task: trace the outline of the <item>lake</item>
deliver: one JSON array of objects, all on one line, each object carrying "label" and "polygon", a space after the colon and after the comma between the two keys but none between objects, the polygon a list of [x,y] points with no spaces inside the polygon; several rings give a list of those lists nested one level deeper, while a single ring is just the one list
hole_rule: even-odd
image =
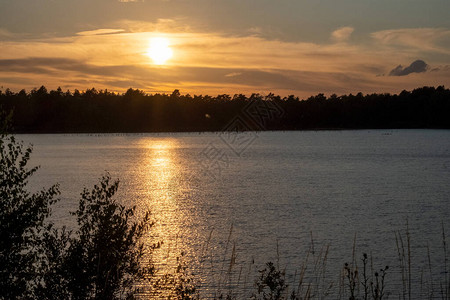
[{"label": "lake", "polygon": [[[91,188],[106,171],[121,181],[117,198],[126,205],[136,205],[140,212],[150,209],[155,223],[147,242],[163,241],[163,245],[153,256],[161,274],[175,265],[175,259],[182,251],[194,277],[201,283],[201,293],[209,297],[218,291],[231,289],[236,293],[250,293],[258,270],[269,260],[286,270],[287,284],[296,288],[300,272],[306,258],[315,259],[326,253],[326,280],[320,283],[323,293],[333,281],[332,294],[339,294],[340,273],[345,262],[351,263],[354,241],[356,236],[355,260],[361,265],[362,252],[371,254],[375,270],[390,265],[387,289],[395,299],[400,292],[399,265],[395,234],[400,233],[406,242],[406,223],[408,219],[411,243],[413,291],[419,300],[421,291],[431,287],[427,254],[429,248],[434,288],[437,297],[438,283],[447,277],[442,242],[442,227],[449,233],[450,193],[450,130],[356,130],[349,131],[258,132],[232,133],[104,134],[84,134],[18,135],[18,139],[33,144],[34,148],[30,165],[41,165],[40,169],[30,182],[33,189],[48,187],[57,182],[61,187],[61,201],[55,205],[52,219],[59,225],[74,228],[76,222],[68,212],[76,210],[83,187]],[[310,281],[320,281],[311,273]]]}]

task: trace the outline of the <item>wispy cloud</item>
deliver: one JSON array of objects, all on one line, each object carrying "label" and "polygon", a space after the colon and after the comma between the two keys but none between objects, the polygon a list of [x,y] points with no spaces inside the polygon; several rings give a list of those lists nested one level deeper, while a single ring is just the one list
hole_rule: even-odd
[{"label": "wispy cloud", "polygon": [[232,72],[234,73],[229,73],[224,76],[226,77],[234,77],[242,75],[242,73],[240,72]]},{"label": "wispy cloud", "polygon": [[[89,88],[94,84],[99,88],[117,89],[121,90],[131,86],[151,90],[162,90],[168,92],[176,88],[192,93],[202,93],[206,92],[215,93],[219,91],[228,93],[233,92],[276,91],[286,94],[291,93],[306,97],[318,91],[325,92],[337,92],[344,93],[349,83],[358,81],[357,86],[362,89],[371,82],[357,75],[329,72],[321,72],[301,71],[285,69],[258,69],[236,68],[199,67],[191,66],[164,68],[150,68],[146,66],[138,65],[99,66],[74,59],[60,59],[35,57],[24,59],[0,60],[0,66],[3,72],[15,75],[22,74],[23,80],[36,76],[45,77],[53,84],[77,88],[76,84],[82,83]],[[196,90],[200,86],[202,90]],[[43,82],[36,85],[44,84]]]},{"label": "wispy cloud", "polygon": [[155,22],[137,21],[138,20],[122,19],[115,22],[116,27],[125,28],[129,32],[139,33],[150,32],[160,32],[173,33],[188,32],[192,32],[190,26],[185,22],[183,18],[158,18]]},{"label": "wispy cloud", "polygon": [[354,31],[354,28],[352,27],[342,27],[332,32],[331,37],[335,42],[345,42],[349,40],[351,36]]},{"label": "wispy cloud", "polygon": [[6,29],[0,27],[0,41],[5,41],[14,39],[15,35]]},{"label": "wispy cloud", "polygon": [[390,46],[405,47],[412,49],[450,54],[450,48],[441,45],[450,45],[450,30],[442,28],[412,28],[410,29],[397,29],[380,31],[372,33],[372,37],[378,42],[384,45]]},{"label": "wispy cloud", "polygon": [[94,30],[78,32],[77,35],[83,36],[100,35],[104,35],[121,33],[125,31],[124,29],[98,29]]},{"label": "wispy cloud", "polygon": [[3,28],[0,28],[0,37],[9,37],[13,34],[7,30]]}]

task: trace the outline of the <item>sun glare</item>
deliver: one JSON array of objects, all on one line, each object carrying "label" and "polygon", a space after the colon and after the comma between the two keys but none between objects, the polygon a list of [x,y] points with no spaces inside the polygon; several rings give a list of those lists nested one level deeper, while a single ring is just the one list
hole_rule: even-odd
[{"label": "sun glare", "polygon": [[170,43],[168,39],[167,38],[159,37],[155,37],[150,40],[150,44],[147,53],[148,56],[153,60],[154,64],[158,65],[162,65],[166,63],[166,61],[172,57],[173,53],[172,49],[170,47]]}]

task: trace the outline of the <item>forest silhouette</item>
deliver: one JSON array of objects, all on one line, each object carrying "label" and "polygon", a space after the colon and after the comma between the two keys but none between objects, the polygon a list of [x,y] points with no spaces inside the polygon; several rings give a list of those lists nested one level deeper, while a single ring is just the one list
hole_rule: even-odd
[{"label": "forest silhouette", "polygon": [[[353,94],[338,96],[334,94],[328,97],[321,93],[303,100],[293,95],[282,97],[271,93],[267,95],[255,94],[248,96],[242,94],[210,96],[182,94],[177,90],[170,94],[146,94],[143,90],[129,88],[125,93],[115,93],[104,90],[88,89],[81,92],[77,90],[64,92],[61,88],[49,91],[44,86],[27,92],[23,90],[14,93],[10,90],[0,91],[0,107],[5,111],[13,111],[12,126],[15,133],[65,133],[110,132],[184,132],[238,130],[305,130],[328,129],[372,129],[403,128],[450,128],[450,90],[443,86],[418,88],[412,91],[403,91],[398,94]],[[243,126],[235,127],[229,125],[238,115]]]}]

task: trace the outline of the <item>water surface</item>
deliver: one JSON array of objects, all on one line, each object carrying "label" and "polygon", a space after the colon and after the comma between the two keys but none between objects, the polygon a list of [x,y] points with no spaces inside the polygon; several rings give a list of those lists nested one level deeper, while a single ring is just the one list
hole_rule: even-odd
[{"label": "water surface", "polygon": [[244,270],[261,268],[268,260],[276,261],[287,270],[289,280],[294,281],[295,270],[299,270],[310,248],[312,238],[317,253],[323,245],[329,245],[328,270],[337,282],[343,262],[351,261],[353,242],[356,233],[358,258],[365,252],[371,253],[379,267],[398,265],[394,232],[404,229],[408,218],[412,240],[413,252],[418,276],[426,265],[428,244],[437,276],[443,275],[442,221],[448,232],[450,207],[450,130],[360,130],[356,131],[254,132],[240,134],[206,133],[145,134],[19,135],[19,138],[34,145],[31,163],[42,167],[32,181],[34,189],[60,182],[62,192],[61,201],[55,206],[53,219],[60,225],[75,226],[74,220],[67,212],[75,210],[83,187],[91,187],[107,171],[115,178],[121,179],[118,198],[127,205],[136,205],[141,213],[149,208],[156,223],[148,240],[163,241],[164,245],[154,256],[162,272],[183,251],[195,275],[203,284],[203,291],[216,291],[228,267],[234,244],[236,258],[231,285],[251,286],[253,279],[243,278]]}]

